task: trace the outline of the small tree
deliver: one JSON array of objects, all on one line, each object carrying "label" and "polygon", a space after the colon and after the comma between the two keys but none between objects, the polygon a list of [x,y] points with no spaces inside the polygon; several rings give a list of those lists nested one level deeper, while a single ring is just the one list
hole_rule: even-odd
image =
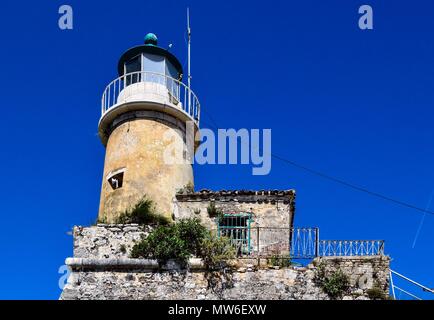
[{"label": "small tree", "polygon": [[131,258],[150,258],[157,259],[162,264],[166,263],[170,259],[176,260],[184,265],[187,261],[190,255],[187,245],[184,240],[180,238],[177,228],[173,227],[176,225],[170,225],[166,226],[159,226],[148,235],[149,236],[133,246],[131,253]]},{"label": "small tree", "polygon": [[191,255],[200,256],[201,252],[201,245],[205,238],[208,236],[209,232],[200,222],[199,218],[194,218],[190,219],[182,219],[174,226],[177,230],[177,235],[181,241],[184,241],[186,249]]},{"label": "small tree", "polygon": [[227,260],[234,259],[236,255],[235,248],[227,237],[218,237],[210,233],[202,240],[199,254],[208,270],[218,270],[224,268],[226,265]]},{"label": "small tree", "polygon": [[233,247],[230,244],[229,240],[212,235],[210,231],[203,226],[198,218],[192,218],[188,219],[182,219],[177,223],[165,226],[160,226],[155,229],[144,239],[132,247],[131,258],[148,258],[157,259],[161,265],[172,259],[178,261],[181,265],[186,266],[190,257],[195,256],[202,258],[207,269],[216,269],[223,266],[222,261],[231,259],[235,256]]}]

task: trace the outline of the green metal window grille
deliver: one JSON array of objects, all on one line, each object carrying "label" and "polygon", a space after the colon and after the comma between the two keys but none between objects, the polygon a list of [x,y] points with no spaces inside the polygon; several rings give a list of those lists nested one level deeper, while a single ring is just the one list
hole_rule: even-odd
[{"label": "green metal window grille", "polygon": [[234,246],[236,250],[238,256],[245,255],[249,255],[252,249],[251,246],[251,213],[225,213],[223,217],[219,219],[218,224],[218,236],[221,237],[221,236],[229,238],[231,242]]}]

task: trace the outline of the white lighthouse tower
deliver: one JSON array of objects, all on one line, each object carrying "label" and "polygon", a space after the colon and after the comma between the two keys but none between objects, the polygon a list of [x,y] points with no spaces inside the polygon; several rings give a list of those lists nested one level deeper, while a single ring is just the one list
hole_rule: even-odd
[{"label": "white lighthouse tower", "polygon": [[[128,209],[146,195],[153,200],[159,213],[171,217],[173,210],[173,203],[176,192],[187,185],[194,185],[192,165],[186,162],[168,163],[165,158],[169,145],[183,151],[183,157],[192,156],[187,154],[187,123],[194,128],[193,133],[199,129],[200,104],[196,96],[187,85],[182,82],[183,70],[179,61],[173,54],[157,45],[157,37],[151,33],[146,35],[144,44],[129,49],[121,57],[118,64],[119,77],[111,82],[104,91],[102,98],[102,106],[98,129],[100,138],[106,149],[99,212],[99,219],[112,223],[119,214]],[[171,141],[165,138],[169,136],[177,137]]]}]

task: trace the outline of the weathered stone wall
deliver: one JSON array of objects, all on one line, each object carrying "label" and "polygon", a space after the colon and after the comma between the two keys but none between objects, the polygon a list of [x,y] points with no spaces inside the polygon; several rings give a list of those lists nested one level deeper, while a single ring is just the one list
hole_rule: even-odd
[{"label": "weathered stone wall", "polygon": [[66,262],[72,272],[62,293],[61,299],[235,299],[329,299],[315,279],[320,264],[328,275],[340,269],[349,276],[350,289],[342,299],[367,299],[367,290],[375,286],[388,293],[389,258],[383,256],[359,257],[318,258],[306,267],[297,267],[293,266],[286,268],[269,267],[263,262],[260,267],[253,263],[256,260],[240,260],[236,266],[219,274],[212,274],[206,271],[199,259],[192,259],[189,270],[181,270],[175,265],[171,264],[161,267],[154,260],[132,259],[128,258],[132,245],[151,231],[152,227],[140,227],[136,225],[99,225],[91,227],[74,227],[74,258],[68,258]]},{"label": "weathered stone wall", "polygon": [[315,259],[314,263],[316,267],[321,263],[323,263],[326,273],[330,274],[331,273],[340,270],[349,277],[350,286],[353,288],[352,293],[356,295],[365,295],[367,290],[374,287],[378,287],[388,294],[389,290],[389,264],[390,260],[389,257],[383,256],[363,256],[359,257],[324,257]]},{"label": "weathered stone wall", "polygon": [[[154,263],[139,265],[135,259],[113,260],[108,259],[106,264],[94,261],[76,261],[68,263],[74,269],[62,294],[60,299],[154,299],[158,300],[187,299],[220,299],[225,300],[240,299],[263,300],[326,300],[330,298],[315,281],[317,269],[313,263],[305,267],[293,267],[277,269],[273,268],[259,269],[252,265],[212,276],[211,274],[199,268],[187,271],[176,269],[162,271],[158,269],[158,264]],[[389,260],[384,257],[363,257],[347,259],[322,259],[329,272],[337,270],[341,264],[343,271],[350,276],[351,289],[341,298],[347,300],[367,300],[367,289],[371,288],[375,280],[387,294],[388,290],[388,268]]]},{"label": "weathered stone wall", "polygon": [[73,253],[75,258],[95,258],[99,259],[120,258],[127,258],[132,246],[146,236],[153,230],[153,226],[140,226],[136,224],[128,224],[124,225],[118,224],[98,224],[97,226],[89,227],[83,227],[77,226],[73,228],[74,248]]}]

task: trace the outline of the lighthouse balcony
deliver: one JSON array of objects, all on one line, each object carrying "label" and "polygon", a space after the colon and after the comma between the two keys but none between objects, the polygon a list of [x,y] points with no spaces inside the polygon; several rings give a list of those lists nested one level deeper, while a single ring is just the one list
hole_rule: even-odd
[{"label": "lighthouse balcony", "polygon": [[111,82],[105,89],[102,98],[101,118],[100,123],[110,121],[122,113],[135,110],[149,110],[160,111],[177,117],[184,121],[194,121],[197,127],[199,125],[200,111],[200,105],[196,96],[192,90],[182,82],[169,76],[163,74],[145,71],[139,71],[125,74]]}]

